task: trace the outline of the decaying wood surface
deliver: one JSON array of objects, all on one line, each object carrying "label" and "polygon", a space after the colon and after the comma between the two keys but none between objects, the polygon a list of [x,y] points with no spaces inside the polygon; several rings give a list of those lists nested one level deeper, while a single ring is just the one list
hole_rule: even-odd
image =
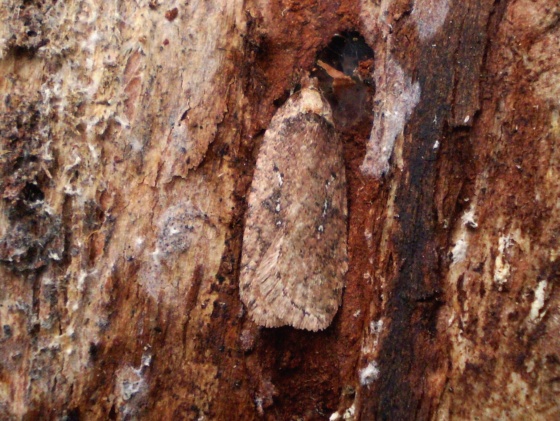
[{"label": "decaying wood surface", "polygon": [[[393,420],[416,419],[556,419],[560,417],[560,298],[559,294],[560,166],[560,4],[555,0],[448,1],[444,0],[239,1],[4,1],[0,6],[0,192],[0,419],[16,419],[268,419]],[[262,136],[276,110],[309,74],[317,76],[332,95],[348,180],[348,270],[342,304],[331,326],[320,332],[255,326],[240,300],[238,286],[247,197]],[[344,67],[325,62],[332,37],[352,37],[361,34],[374,53],[349,76]],[[347,76],[371,81],[355,88]]]}]

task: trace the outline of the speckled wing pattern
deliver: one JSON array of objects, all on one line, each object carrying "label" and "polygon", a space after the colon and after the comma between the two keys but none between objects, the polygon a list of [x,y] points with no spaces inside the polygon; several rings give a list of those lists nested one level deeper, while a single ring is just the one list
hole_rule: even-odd
[{"label": "speckled wing pattern", "polygon": [[312,331],[322,330],[329,326],[340,305],[347,264],[347,202],[346,181],[342,147],[333,126],[330,106],[316,89],[305,88],[290,97],[272,119],[259,152],[249,197],[243,243],[240,279],[240,296],[253,320],[259,325],[267,327],[291,326]]}]

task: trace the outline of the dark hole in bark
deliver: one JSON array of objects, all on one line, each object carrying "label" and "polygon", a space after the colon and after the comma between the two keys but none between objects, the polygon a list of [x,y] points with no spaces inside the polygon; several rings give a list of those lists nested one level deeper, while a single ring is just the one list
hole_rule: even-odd
[{"label": "dark hole in bark", "polygon": [[27,202],[32,203],[42,201],[44,200],[44,194],[38,186],[34,184],[29,183],[28,182],[22,191],[22,193],[23,199]]},{"label": "dark hole in bark", "polygon": [[353,76],[360,62],[373,58],[374,54],[372,48],[366,42],[363,36],[359,32],[353,31],[335,34],[328,46],[317,55],[317,59],[329,64],[338,70],[349,76]]},{"label": "dark hole in bark", "polygon": [[335,35],[327,46],[317,54],[317,64],[312,75],[318,79],[320,89],[331,105],[333,110],[333,116],[337,130],[344,132],[363,132],[364,136],[371,128],[372,100],[374,93],[373,76],[374,54],[372,49],[366,42],[363,36],[357,32],[351,31]]}]

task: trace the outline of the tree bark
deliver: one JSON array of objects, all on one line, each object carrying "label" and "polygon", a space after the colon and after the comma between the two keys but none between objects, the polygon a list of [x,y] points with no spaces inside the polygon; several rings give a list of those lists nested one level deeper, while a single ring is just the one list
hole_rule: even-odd
[{"label": "tree bark", "polygon": [[[0,193],[0,419],[165,419],[268,420],[559,419],[560,337],[559,253],[560,135],[560,6],[556,0],[451,1],[443,0],[239,1],[175,2],[29,1],[5,0],[0,7]],[[348,266],[341,305],[328,329],[316,332],[285,327],[266,328],[256,325],[239,297],[239,276],[248,197],[263,136],[275,112],[308,81],[313,79],[332,108],[335,131],[343,147],[348,206],[347,233]]]}]

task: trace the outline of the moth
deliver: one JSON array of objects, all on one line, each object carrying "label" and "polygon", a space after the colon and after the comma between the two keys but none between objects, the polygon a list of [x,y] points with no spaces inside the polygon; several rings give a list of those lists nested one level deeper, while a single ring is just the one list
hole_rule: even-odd
[{"label": "moth", "polygon": [[340,305],[347,266],[347,189],[342,145],[335,131],[330,105],[316,88],[306,87],[291,96],[273,117],[265,135],[257,157],[256,167],[248,197],[248,206],[243,241],[240,276],[240,296],[253,320],[260,326],[269,327],[289,326],[314,331],[325,329],[330,325]]}]

